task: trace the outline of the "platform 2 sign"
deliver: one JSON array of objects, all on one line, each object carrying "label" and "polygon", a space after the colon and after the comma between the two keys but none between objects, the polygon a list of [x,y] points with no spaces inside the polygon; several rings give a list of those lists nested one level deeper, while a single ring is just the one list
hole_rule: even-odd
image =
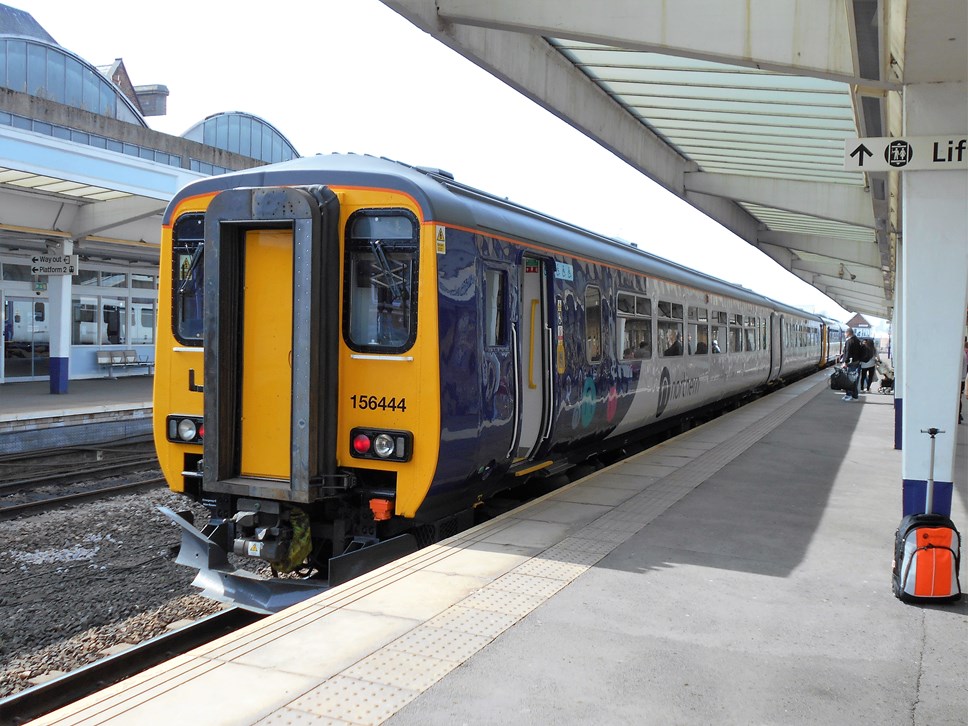
[{"label": "platform 2 sign", "polygon": [[931,137],[890,137],[856,138],[845,140],[844,166],[845,170],[873,172],[913,170],[949,170],[968,169],[968,134]]},{"label": "platform 2 sign", "polygon": [[31,272],[35,275],[76,275],[78,271],[78,255],[34,255],[31,259]]}]

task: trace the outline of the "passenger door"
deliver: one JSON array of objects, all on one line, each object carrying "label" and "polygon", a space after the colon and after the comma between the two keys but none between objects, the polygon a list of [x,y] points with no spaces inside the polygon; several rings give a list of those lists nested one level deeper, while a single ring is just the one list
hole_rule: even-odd
[{"label": "passenger door", "polygon": [[515,327],[517,364],[517,386],[516,407],[518,426],[516,446],[512,446],[512,460],[517,461],[531,458],[549,432],[552,391],[551,381],[553,357],[551,347],[552,336],[548,296],[548,278],[551,262],[526,253],[522,256],[518,323]]}]

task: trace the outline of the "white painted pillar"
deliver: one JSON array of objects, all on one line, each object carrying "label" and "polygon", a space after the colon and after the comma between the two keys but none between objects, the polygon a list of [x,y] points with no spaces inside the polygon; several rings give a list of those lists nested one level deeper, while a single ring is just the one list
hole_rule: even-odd
[{"label": "white painted pillar", "polygon": [[[946,431],[936,438],[934,477],[936,483],[933,511],[950,515],[957,432],[957,414],[966,296],[968,292],[968,170],[901,172],[903,195],[902,295],[902,340],[900,367],[902,374],[902,449],[903,513],[924,512],[926,482],[929,476],[930,438],[920,430],[933,427]],[[905,136],[962,135],[968,130],[968,83],[939,83],[904,86],[904,132]]]},{"label": "white painted pillar", "polygon": [[903,278],[904,274],[903,255],[903,239],[897,239],[896,258],[895,299],[891,334],[891,363],[894,368],[895,376],[895,393],[894,402],[895,424],[894,449],[899,450],[903,449],[903,424],[902,420],[903,404],[903,392],[904,371],[900,363],[904,342],[903,312],[904,308],[904,291]]},{"label": "white painted pillar", "polygon": [[[51,394],[68,393],[70,347],[71,343],[71,302],[73,277],[69,275],[48,275],[50,349],[49,374]],[[72,255],[74,244],[72,240],[62,240],[48,247],[50,255],[65,257]]]}]

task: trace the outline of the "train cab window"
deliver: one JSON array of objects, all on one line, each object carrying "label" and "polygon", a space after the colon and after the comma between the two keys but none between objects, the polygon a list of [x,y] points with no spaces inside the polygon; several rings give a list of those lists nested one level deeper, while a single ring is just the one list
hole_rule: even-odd
[{"label": "train cab window", "polygon": [[344,288],[344,336],[352,350],[386,353],[404,352],[412,345],[416,336],[416,317],[418,254],[417,223],[412,214],[403,210],[368,210],[354,214],[348,222],[346,241],[346,256]]},{"label": "train cab window", "polygon": [[588,286],[585,290],[585,322],[586,344],[586,356],[589,363],[599,363],[602,358],[602,320],[601,293],[599,288],[595,286]]},{"label": "train cab window", "polygon": [[684,349],[682,337],[683,333],[683,306],[680,304],[658,301],[659,318],[658,322],[659,346],[662,357],[669,357],[682,356]]},{"label": "train cab window", "polygon": [[709,339],[708,310],[704,308],[689,306],[688,311],[687,338],[686,349],[688,354],[693,355],[705,355],[709,353]]},{"label": "train cab window", "polygon": [[506,346],[508,342],[507,337],[507,275],[506,271],[487,268],[484,275],[485,325],[485,345],[489,347]]},{"label": "train cab window", "polygon": [[616,336],[621,360],[642,359],[652,359],[652,313],[651,300],[647,297],[629,293],[619,292],[617,298]]},{"label": "train cab window", "polygon": [[204,248],[204,214],[187,214],[181,216],[174,224],[172,234],[173,293],[172,297],[173,311],[172,320],[175,337],[182,343],[200,345],[202,340],[204,272],[203,256]]}]

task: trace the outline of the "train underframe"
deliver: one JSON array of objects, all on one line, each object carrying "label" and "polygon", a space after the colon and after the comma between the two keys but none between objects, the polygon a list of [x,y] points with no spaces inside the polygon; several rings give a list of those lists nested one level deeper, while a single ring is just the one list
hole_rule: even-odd
[{"label": "train underframe", "polygon": [[[541,495],[733,409],[767,391],[766,387],[727,398],[620,436],[573,448],[554,465],[529,477],[497,476],[487,484],[485,496],[444,502],[433,512],[419,520],[391,517],[378,521],[369,500],[388,495],[381,487],[367,486],[347,471],[343,491],[308,505],[294,505],[276,500],[202,492],[200,478],[185,493],[206,506],[211,514],[210,523],[200,530],[194,526],[190,513],[161,508],[183,530],[177,563],[199,569],[194,583],[208,597],[258,612],[273,613],[468,528],[532,497]],[[271,567],[272,578],[233,564],[239,557]]]}]

